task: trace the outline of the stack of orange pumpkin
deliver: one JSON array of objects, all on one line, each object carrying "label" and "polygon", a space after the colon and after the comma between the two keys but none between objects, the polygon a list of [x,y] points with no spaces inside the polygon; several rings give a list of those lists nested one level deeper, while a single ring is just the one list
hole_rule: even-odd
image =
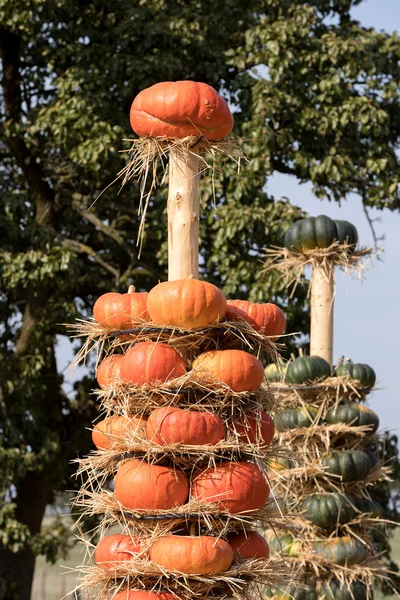
[{"label": "stack of orange pumpkin", "polygon": [[[207,505],[226,514],[252,514],[262,508],[269,498],[270,490],[265,475],[254,462],[216,459],[213,467],[208,464],[185,471],[175,465],[170,447],[189,446],[195,451],[198,446],[216,446],[228,437],[235,436],[239,444],[254,444],[263,448],[273,440],[274,426],[271,416],[262,410],[251,412],[241,411],[224,423],[217,411],[202,410],[199,403],[193,409],[174,405],[160,407],[145,415],[111,416],[98,423],[93,430],[93,442],[99,450],[108,451],[127,436],[139,436],[158,448],[165,447],[165,459],[158,465],[139,456],[120,461],[114,480],[114,493],[123,510],[140,512],[175,509],[196,498],[207,512]],[[124,331],[147,322],[183,329],[201,329],[224,320],[235,321],[245,320],[262,335],[277,339],[285,329],[285,316],[275,304],[260,305],[238,300],[227,301],[221,290],[209,283],[191,279],[160,283],[148,293],[106,294],[96,301],[93,316],[102,327]],[[242,350],[233,349],[205,351],[195,357],[190,366],[173,346],[173,334],[171,344],[151,341],[140,342],[132,346],[123,354],[111,354],[100,363],[96,376],[100,386],[127,385],[162,388],[162,384],[190,373],[189,381],[203,384],[210,390],[240,393],[255,392],[263,382],[264,368],[259,358]],[[268,542],[256,532],[249,529],[225,537],[206,535],[184,535],[182,531],[154,539],[127,535],[109,535],[102,538],[96,547],[95,558],[99,567],[106,570],[118,566],[135,557],[144,558],[165,569],[189,575],[216,574],[228,571],[233,561],[269,558]],[[115,595],[115,599],[140,600],[138,594],[161,597],[174,595],[126,590]]]}]

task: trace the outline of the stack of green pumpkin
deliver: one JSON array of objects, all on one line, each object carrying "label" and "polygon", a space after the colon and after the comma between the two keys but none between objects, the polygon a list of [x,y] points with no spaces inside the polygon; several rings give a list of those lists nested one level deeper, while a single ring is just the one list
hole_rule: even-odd
[{"label": "stack of green pumpkin", "polygon": [[[280,435],[275,443],[279,446],[283,443],[294,450],[301,445],[302,450],[298,452],[299,460],[281,458],[275,463],[274,495],[285,499],[290,509],[299,515],[299,536],[284,535],[270,542],[271,549],[294,561],[294,571],[298,573],[300,564],[305,565],[302,585],[281,590],[274,588],[267,589],[267,595],[286,600],[293,596],[297,600],[365,600],[371,597],[372,590],[362,576],[364,562],[374,557],[374,549],[366,529],[374,526],[373,520],[382,518],[382,507],[368,497],[367,482],[373,472],[379,482],[379,459],[368,447],[379,426],[379,419],[375,412],[365,406],[364,401],[375,382],[375,374],[371,366],[349,362],[340,365],[332,371],[326,360],[316,356],[301,356],[285,365],[280,365],[281,383],[277,383],[278,370],[267,366],[266,375],[274,389],[281,397],[283,409],[275,419],[275,426]],[[307,561],[320,563],[319,576],[307,565]],[[357,579],[347,569],[357,564]],[[327,436],[330,440],[329,453],[322,439]],[[339,580],[340,567],[347,568],[340,574],[343,580]],[[313,474],[309,474],[309,465],[313,465]],[[284,482],[280,479],[284,472]]]}]

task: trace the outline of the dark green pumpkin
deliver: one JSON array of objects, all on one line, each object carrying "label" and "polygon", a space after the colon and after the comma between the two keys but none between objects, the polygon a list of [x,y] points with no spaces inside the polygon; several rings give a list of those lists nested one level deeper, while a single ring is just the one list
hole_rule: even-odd
[{"label": "dark green pumpkin", "polygon": [[285,381],[294,384],[299,384],[311,382],[319,379],[328,378],[331,374],[330,364],[322,358],[317,356],[305,356],[303,357],[298,357],[287,366]]},{"label": "dark green pumpkin", "polygon": [[344,584],[337,580],[332,580],[328,583],[322,583],[321,590],[319,596],[318,595],[319,600],[373,600],[373,587],[367,587],[362,581],[355,581],[350,584]]},{"label": "dark green pumpkin", "polygon": [[341,244],[349,244],[349,250],[353,250],[358,241],[358,234],[355,226],[347,221],[341,220],[333,220],[325,215],[321,215],[316,217],[311,217],[300,220],[294,223],[287,231],[284,238],[284,244],[287,249],[292,252],[300,252],[320,248],[329,248],[336,240]]},{"label": "dark green pumpkin", "polygon": [[295,539],[292,535],[288,534],[288,535],[279,536],[269,541],[269,547],[276,552],[284,556],[298,556],[301,551],[302,547],[301,541]]},{"label": "dark green pumpkin", "polygon": [[[295,468],[296,464],[292,459],[290,459],[280,457],[278,457],[269,461],[269,468],[278,471]],[[274,425],[275,423],[275,417],[274,419]]]},{"label": "dark green pumpkin", "polygon": [[316,600],[316,589],[309,586],[297,587],[293,585],[288,585],[290,586],[280,588],[267,586],[264,589],[264,593],[269,597],[273,597],[280,600]]},{"label": "dark green pumpkin", "polygon": [[381,518],[383,515],[383,509],[381,505],[376,501],[370,499],[364,498],[357,498],[357,497],[352,500],[354,500],[354,504],[357,510],[364,514],[369,514],[373,518]]},{"label": "dark green pumpkin", "polygon": [[335,479],[345,482],[359,481],[364,479],[368,474],[372,467],[371,459],[366,451],[357,449],[353,450],[339,452],[335,452],[325,455],[322,460],[322,464],[325,468],[324,472],[329,475],[336,476]]},{"label": "dark green pumpkin", "polygon": [[274,421],[275,427],[278,432],[280,432],[292,429],[309,427],[313,424],[317,424],[316,419],[318,412],[317,408],[309,407],[300,407],[298,408],[288,409],[284,411],[279,415],[275,416]]},{"label": "dark green pumpkin", "polygon": [[379,426],[379,417],[375,412],[361,404],[353,402],[354,403],[349,403],[341,404],[328,410],[326,416],[326,421],[330,424],[344,423],[353,426],[369,426],[371,434],[376,432]]},{"label": "dark green pumpkin", "polygon": [[317,542],[314,546],[314,551],[317,556],[322,557],[333,562],[334,563],[343,566],[350,566],[362,562],[366,556],[366,550],[364,545],[359,540],[344,536]]},{"label": "dark green pumpkin", "polygon": [[368,389],[373,387],[375,383],[376,379],[376,375],[374,370],[369,365],[361,363],[356,363],[348,362],[336,367],[335,372],[335,376],[342,376],[349,375],[353,379],[359,382],[361,386],[368,388]]},{"label": "dark green pumpkin", "polygon": [[343,494],[335,493],[329,493],[325,494],[314,494],[305,499],[300,507],[304,512],[304,516],[314,524],[323,528],[335,528],[337,524],[343,524],[351,521],[354,516],[355,512],[350,498]]},{"label": "dark green pumpkin", "polygon": [[367,453],[370,459],[371,463],[371,470],[377,468],[380,462],[380,460],[376,453],[370,448],[365,448],[364,451],[365,452]]}]

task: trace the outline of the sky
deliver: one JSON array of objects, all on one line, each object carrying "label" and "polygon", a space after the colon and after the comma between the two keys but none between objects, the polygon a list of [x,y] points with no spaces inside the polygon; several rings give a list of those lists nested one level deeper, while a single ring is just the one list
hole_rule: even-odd
[{"label": "sky", "polygon": [[[335,321],[334,340],[334,359],[344,356],[349,357],[355,362],[368,363],[377,373],[377,388],[370,397],[369,406],[379,415],[382,429],[388,429],[400,436],[400,393],[397,366],[400,370],[400,310],[397,303],[400,297],[400,214],[387,211],[371,211],[371,217],[381,219],[374,224],[378,236],[385,236],[384,249],[380,260],[376,260],[366,270],[363,283],[345,276],[341,272],[336,273]],[[291,176],[277,174],[267,180],[267,191],[277,199],[284,196],[313,216],[325,214],[333,218],[349,220],[357,226],[361,246],[371,246],[373,242],[372,235],[362,207],[361,199],[354,195],[341,205],[315,199],[309,184],[301,185]],[[391,32],[395,30],[400,31],[400,0],[364,0],[353,12],[353,16],[364,25]],[[63,371],[72,359],[71,345],[67,338],[61,338],[56,352],[59,368]],[[85,370],[78,368],[74,375],[79,378]]]}]

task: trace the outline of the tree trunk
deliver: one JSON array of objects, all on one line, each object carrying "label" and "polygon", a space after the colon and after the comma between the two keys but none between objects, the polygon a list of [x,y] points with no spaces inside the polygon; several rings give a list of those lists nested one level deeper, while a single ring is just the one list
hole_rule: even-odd
[{"label": "tree trunk", "polygon": [[[16,553],[0,549],[0,600],[30,600],[35,566],[35,556],[29,548]],[[18,487],[16,503],[17,505],[15,514],[18,521],[28,526],[32,536],[40,532],[41,525],[48,499],[48,491],[45,486],[42,478],[39,473],[28,472]]]}]

